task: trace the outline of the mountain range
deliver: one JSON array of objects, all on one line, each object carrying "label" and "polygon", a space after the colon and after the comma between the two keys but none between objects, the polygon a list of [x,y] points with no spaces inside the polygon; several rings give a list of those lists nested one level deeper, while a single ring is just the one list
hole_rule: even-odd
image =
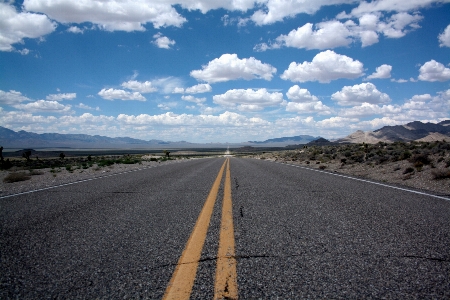
[{"label": "mountain range", "polygon": [[[251,141],[239,143],[210,143],[206,144],[194,143],[183,141],[171,142],[153,139],[149,141],[127,137],[117,137],[113,138],[99,135],[47,133],[40,134],[24,131],[14,131],[0,126],[0,145],[6,148],[85,148],[131,149],[148,148],[154,149],[197,148],[221,148],[229,146],[235,148],[248,146],[255,147],[284,147],[290,145],[306,144],[317,141],[317,144],[323,144],[323,138],[304,135],[268,139],[264,141]],[[333,141],[336,143],[370,143],[404,141],[426,141],[445,140],[450,141],[450,120],[446,120],[439,123],[423,123],[419,121],[415,121],[404,125],[386,126],[374,131],[363,131],[359,130],[343,138]]]},{"label": "mountain range", "polygon": [[175,148],[221,148],[229,146],[236,147],[248,146],[263,147],[283,147],[290,144],[305,144],[318,138],[306,135],[270,139],[263,141],[253,141],[229,144],[211,143],[204,144],[198,143],[191,143],[184,141],[173,142],[153,139],[149,141],[127,137],[117,137],[113,138],[99,135],[73,134],[44,133],[40,134],[24,131],[14,131],[0,126],[0,145],[6,148],[101,148],[150,148],[154,149]]},{"label": "mountain range", "polygon": [[374,131],[366,131],[366,132],[359,130],[347,136],[347,137],[336,140],[339,143],[364,143],[362,142],[373,144],[379,142],[412,141],[440,141],[445,140],[450,141],[450,120],[446,120],[439,123],[423,123],[419,121],[410,122],[404,125],[386,126]]}]

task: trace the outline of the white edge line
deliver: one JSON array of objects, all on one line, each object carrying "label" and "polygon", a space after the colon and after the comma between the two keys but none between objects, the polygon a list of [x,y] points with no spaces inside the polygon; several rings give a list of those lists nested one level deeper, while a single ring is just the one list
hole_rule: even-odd
[{"label": "white edge line", "polygon": [[48,190],[60,187],[76,184],[89,181],[120,175],[137,171],[144,170],[152,168],[159,166],[157,165],[153,166],[149,166],[141,168],[130,170],[125,171],[117,173],[104,175],[96,177],[84,179],[67,183],[59,184],[60,185],[51,186],[34,190],[19,193],[2,196],[1,195],[0,199],[10,198],[11,197],[23,195],[41,191]]},{"label": "white edge line", "polygon": [[372,181],[358,178],[340,174],[336,173],[332,173],[327,171],[318,170],[313,168],[308,168],[303,166],[273,161],[270,161],[274,163],[275,163],[303,169],[327,174],[341,177],[355,180],[359,181],[373,184],[378,185],[395,189],[409,192],[418,194],[432,197],[445,200],[450,201],[450,198],[435,195],[417,191],[408,189],[385,184]]}]

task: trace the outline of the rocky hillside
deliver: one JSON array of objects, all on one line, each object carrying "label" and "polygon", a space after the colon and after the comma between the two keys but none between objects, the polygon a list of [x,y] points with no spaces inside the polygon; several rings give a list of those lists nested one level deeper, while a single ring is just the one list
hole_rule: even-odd
[{"label": "rocky hillside", "polygon": [[419,121],[415,121],[404,125],[386,126],[380,129],[373,131],[368,131],[366,132],[359,130],[351,134],[344,138],[337,140],[338,143],[367,143],[372,144],[380,142],[411,141],[440,141],[445,140],[450,141],[450,119],[436,124],[434,123],[423,123]]}]

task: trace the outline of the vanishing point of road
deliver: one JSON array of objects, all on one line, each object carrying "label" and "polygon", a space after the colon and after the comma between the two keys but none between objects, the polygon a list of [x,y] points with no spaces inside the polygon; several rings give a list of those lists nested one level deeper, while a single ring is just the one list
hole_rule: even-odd
[{"label": "vanishing point of road", "polygon": [[387,298],[394,299],[450,299],[450,199],[299,167],[260,160],[226,157],[185,161],[23,194],[0,198],[0,256],[0,299],[42,299],[53,298],[76,299],[116,299],[120,298],[167,299],[299,299],[305,298],[344,299]]}]

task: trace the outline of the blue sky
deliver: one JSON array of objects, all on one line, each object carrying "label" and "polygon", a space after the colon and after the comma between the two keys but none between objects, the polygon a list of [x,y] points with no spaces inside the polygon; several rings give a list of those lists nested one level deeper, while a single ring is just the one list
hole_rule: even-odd
[{"label": "blue sky", "polygon": [[357,130],[374,130],[387,125],[404,124],[411,121],[438,122],[449,118],[450,106],[450,0],[389,0],[367,1],[337,0],[208,0],[73,0],[27,0],[23,1],[0,1],[0,125],[16,131],[99,134],[113,137],[126,136],[148,140],[153,139],[196,142],[239,142],[305,134],[333,139],[345,136]]}]

